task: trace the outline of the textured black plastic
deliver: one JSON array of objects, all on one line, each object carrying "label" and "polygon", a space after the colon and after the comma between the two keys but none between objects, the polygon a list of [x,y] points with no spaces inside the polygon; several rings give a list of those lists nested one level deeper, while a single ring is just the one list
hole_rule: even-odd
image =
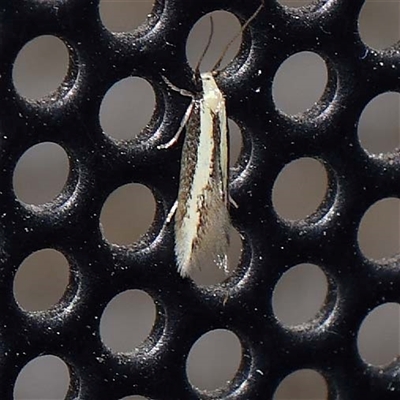
[{"label": "textured black plastic", "polygon": [[[365,364],[357,351],[357,333],[364,318],[374,307],[387,302],[400,302],[399,259],[395,258],[379,264],[366,259],[357,245],[357,229],[364,212],[379,199],[400,196],[400,163],[398,153],[378,157],[365,153],[357,138],[357,124],[363,108],[374,97],[383,92],[400,90],[398,50],[372,51],[359,39],[357,19],[364,0],[325,0],[297,9],[284,8],[276,0],[265,0],[265,7],[246,32],[239,57],[218,77],[218,85],[226,95],[229,116],[240,125],[245,142],[240,159],[233,172],[231,191],[240,208],[231,212],[235,224],[245,238],[241,265],[225,283],[204,289],[179,276],[174,262],[172,229],[159,234],[165,215],[176,196],[181,146],[162,152],[155,147],[173,135],[189,102],[166,87],[162,74],[179,87],[193,90],[192,73],[185,56],[186,39],[194,23],[206,13],[221,9],[232,12],[243,22],[259,5],[259,0],[157,0],[149,20],[133,33],[113,34],[104,27],[99,17],[98,0],[9,0],[0,3],[0,229],[0,399],[12,399],[15,380],[26,363],[39,355],[54,354],[66,362],[70,369],[72,383],[66,399],[112,400],[135,394],[158,400],[197,399],[271,399],[282,378],[301,368],[313,368],[326,378],[330,400],[400,399],[400,366],[397,360],[382,370]],[[12,81],[13,62],[21,48],[30,40],[43,34],[57,36],[70,47],[70,71],[59,91],[35,103],[18,95]],[[20,263],[31,253],[42,248],[56,248],[68,258],[71,270],[70,285],[61,302],[52,310],[31,314],[20,309],[13,296],[13,279]],[[70,158],[70,176],[61,196],[43,206],[30,207],[16,200],[12,184],[13,171],[20,156],[33,145],[49,140],[63,146]],[[158,306],[157,319],[152,333],[136,353],[124,355],[111,353],[100,340],[99,323],[103,310],[113,297],[126,289],[141,289],[150,294]],[[158,202],[154,223],[148,235],[133,248],[112,246],[103,238],[99,226],[99,212],[108,195],[120,186],[134,181],[149,186]],[[271,204],[272,187],[280,171],[288,162],[304,156],[318,158],[329,170],[329,187],[325,200],[316,213],[305,220],[290,223],[279,218]],[[116,142],[104,135],[99,123],[99,106],[110,86],[128,76],[140,76],[151,82],[157,97],[156,111],[148,127],[132,141]],[[329,293],[324,306],[316,318],[295,331],[282,326],[274,316],[271,301],[274,286],[288,267],[307,261],[322,267],[329,280]],[[283,61],[293,54],[304,50],[316,52],[326,61],[330,74],[324,95],[312,109],[294,119],[276,110],[271,93],[273,76]],[[219,392],[203,393],[192,387],[186,376],[186,360],[192,345],[201,335],[217,327],[234,331],[243,345],[242,367],[232,382]]]}]

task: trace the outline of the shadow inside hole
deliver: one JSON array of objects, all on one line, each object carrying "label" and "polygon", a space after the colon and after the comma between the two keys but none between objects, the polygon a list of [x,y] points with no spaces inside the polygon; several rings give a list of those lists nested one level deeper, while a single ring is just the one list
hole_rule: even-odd
[{"label": "shadow inside hole", "polygon": [[358,26],[360,37],[367,46],[380,50],[387,48],[394,45],[398,42],[399,38],[400,15],[399,4],[397,1],[393,2],[387,1],[378,2],[372,1],[366,1],[363,5],[358,18]]},{"label": "shadow inside hole", "polygon": [[148,231],[154,218],[155,210],[155,202],[153,194],[146,186],[139,184],[128,184],[120,187],[110,194],[103,206],[100,217],[100,221],[104,237],[108,242],[119,245],[130,245],[140,240]]},{"label": "shadow inside hole", "polygon": [[298,325],[311,320],[316,316],[323,306],[328,292],[328,284],[327,279],[324,273],[318,266],[311,264],[299,264],[286,272],[277,283],[273,293],[273,308],[275,316],[282,324],[290,326]]},{"label": "shadow inside hole", "polygon": [[400,118],[400,97],[398,93],[391,92],[382,94],[374,98],[367,104],[360,117],[358,125],[358,134],[360,142],[364,149],[371,154],[381,154],[393,152],[400,148],[399,122]]},{"label": "shadow inside hole", "polygon": [[273,188],[272,199],[275,210],[282,218],[289,220],[294,220],[303,219],[314,213],[322,203],[326,195],[328,187],[328,176],[324,165],[319,161],[312,158],[304,157],[291,162],[285,166],[279,174],[274,184]]},{"label": "shadow inside hole", "polygon": [[400,254],[400,228],[399,224],[400,218],[400,200],[396,198],[386,198],[374,203],[366,212],[361,220],[358,232],[358,242],[361,250],[364,256],[374,261],[384,262],[394,256]]},{"label": "shadow inside hole", "polygon": [[14,85],[18,93],[22,96],[31,99],[39,99],[52,93],[58,89],[62,84],[67,74],[69,66],[69,54],[67,46],[58,37],[49,35],[44,35],[35,38],[28,42],[19,52],[14,63],[13,70],[13,79]]},{"label": "shadow inside hole", "polygon": [[[241,29],[241,25],[239,21],[233,14],[226,11],[216,11],[202,17],[193,27],[188,37],[186,48],[187,59],[191,67],[195,69],[200,59],[202,53],[205,47],[210,34],[210,16],[212,16],[214,23],[214,32],[211,44],[200,66],[200,72],[206,72],[212,70],[215,64],[222,54],[226,46],[231,40]],[[225,68],[230,61],[237,55],[241,41],[241,35],[239,35],[229,48],[219,69]]]},{"label": "shadow inside hole", "polygon": [[315,1],[313,0],[278,0],[281,5],[289,7],[296,8],[303,7],[311,4]]},{"label": "shadow inside hole", "polygon": [[287,115],[295,115],[307,111],[315,105],[324,93],[327,82],[328,73],[326,63],[320,56],[315,53],[309,52],[301,52],[291,56],[281,64],[274,78],[273,85],[273,98],[277,108]]},{"label": "shadow inside hole", "polygon": [[229,142],[229,164],[231,168],[237,163],[240,156],[243,145],[243,141],[241,131],[238,125],[232,120],[228,119]]},{"label": "shadow inside hole", "polygon": [[155,107],[155,94],[151,85],[144,79],[137,77],[128,77],[117,82],[106,93],[101,104],[100,111],[100,123],[104,132],[112,138],[118,140],[129,140],[138,135],[150,121]]},{"label": "shadow inside hole", "polygon": [[207,333],[198,339],[190,351],[187,362],[187,373],[190,383],[196,388],[200,390],[213,390],[224,387],[234,378],[240,366],[242,350],[241,344],[237,336],[229,330],[219,329]]},{"label": "shadow inside hole", "polygon": [[18,269],[14,279],[14,295],[17,302],[25,311],[39,311],[49,309],[57,304],[64,294],[68,286],[70,270],[68,262],[62,253],[52,249],[43,249],[32,254],[24,260]]},{"label": "shadow inside hole", "polygon": [[67,182],[69,171],[69,161],[68,156],[64,149],[56,143],[48,142],[44,142],[31,147],[20,157],[15,168],[13,178],[13,184],[15,193],[19,200],[26,204],[39,205],[49,202],[56,198],[61,192]]},{"label": "shadow inside hole", "polygon": [[228,252],[228,262],[229,274],[227,274],[222,270],[210,259],[210,262],[204,263],[201,269],[197,269],[192,272],[190,276],[193,281],[198,285],[212,285],[220,283],[225,280],[233,273],[235,269],[238,265],[240,261],[242,250],[242,240],[239,233],[232,227],[230,230],[230,242]]},{"label": "shadow inside hole", "polygon": [[60,358],[50,355],[46,355],[34,359],[24,366],[17,378],[14,389],[14,400],[40,399],[64,399],[68,391],[70,376],[68,367]]},{"label": "shadow inside hole", "polygon": [[100,332],[103,343],[114,353],[121,352],[128,353],[135,351],[143,342],[148,337],[155,322],[156,314],[156,308],[153,300],[146,292],[139,290],[128,290],[117,295],[109,302],[102,315],[100,323]]},{"label": "shadow inside hole", "polygon": [[153,8],[153,1],[128,1],[128,0],[116,2],[107,0],[101,0],[99,4],[99,13],[102,22],[107,29],[113,32],[128,32],[133,31],[143,23],[145,22],[147,17],[151,12]]},{"label": "shadow inside hole", "polygon": [[280,384],[277,389],[273,398],[275,400],[286,400],[290,399],[303,400],[316,400],[327,399],[328,394],[327,383],[324,377],[316,371],[309,369],[303,369],[294,372],[286,377]]},{"label": "shadow inside hole", "polygon": [[378,367],[386,365],[398,358],[400,354],[399,344],[400,330],[400,306],[396,303],[386,303],[375,308],[368,314],[362,323],[358,334],[358,338],[357,342],[360,355],[367,364],[371,364]]}]

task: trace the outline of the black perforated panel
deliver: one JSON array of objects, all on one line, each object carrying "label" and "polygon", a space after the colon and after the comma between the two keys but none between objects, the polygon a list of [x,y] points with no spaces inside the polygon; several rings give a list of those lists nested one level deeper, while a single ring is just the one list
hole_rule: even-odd
[{"label": "black perforated panel", "polygon": [[[363,108],[375,96],[386,91],[399,91],[399,57],[397,49],[377,52],[367,48],[358,35],[357,19],[364,0],[326,0],[298,9],[285,8],[273,0],[265,0],[265,7],[245,34],[240,54],[218,78],[219,86],[226,96],[229,116],[241,126],[244,142],[240,160],[232,172],[231,192],[240,208],[230,211],[235,225],[244,237],[244,251],[239,267],[225,283],[210,287],[198,287],[189,279],[181,279],[175,268],[172,228],[159,235],[167,211],[176,197],[181,146],[164,152],[155,148],[173,135],[189,101],[170,91],[162,79],[162,74],[179,87],[193,90],[192,73],[185,56],[186,39],[194,23],[206,13],[222,9],[234,13],[243,23],[259,5],[259,0],[173,0],[157,1],[147,23],[133,33],[112,34],[101,24],[97,0],[38,1],[40,0],[3,1],[0,6],[0,128],[1,138],[0,171],[1,260],[0,279],[0,399],[12,399],[15,379],[26,363],[43,353],[57,355],[69,365],[72,384],[66,399],[112,400],[135,394],[158,400],[197,399],[271,399],[281,380],[296,369],[311,368],[322,374],[327,381],[330,400],[396,399],[400,396],[399,363],[394,362],[382,370],[366,365],[359,356],[356,340],[359,326],[370,310],[383,303],[400,301],[399,263],[397,257],[378,264],[364,258],[357,244],[357,226],[368,207],[383,198],[400,196],[398,153],[378,157],[367,154],[360,145],[356,127]],[[12,83],[12,67],[17,54],[28,41],[44,33],[58,36],[70,49],[70,70],[61,88],[50,96],[34,103],[19,96]],[[61,302],[52,310],[30,314],[21,310],[13,297],[13,278],[23,258],[42,248],[56,248],[68,258],[71,269],[70,285]],[[14,168],[21,154],[33,145],[49,140],[63,146],[70,158],[70,177],[61,195],[44,206],[28,206],[15,199],[12,182]],[[99,332],[100,315],[115,295],[127,289],[141,289],[150,294],[158,306],[158,316],[152,333],[137,352],[127,355],[114,354],[102,344]],[[99,106],[111,85],[128,76],[140,76],[152,83],[158,101],[151,123],[134,141],[114,142],[103,133],[99,123]],[[99,225],[99,215],[106,197],[119,186],[132,182],[142,183],[153,191],[158,206],[153,225],[147,236],[134,247],[114,247],[103,238]],[[274,286],[289,266],[306,262],[319,264],[329,278],[329,294],[319,316],[295,330],[283,327],[273,315],[271,300]],[[307,219],[292,223],[282,220],[272,208],[272,186],[283,167],[291,161],[306,156],[321,160],[329,171],[329,188],[322,206]],[[327,63],[330,75],[324,95],[312,109],[294,119],[276,110],[271,95],[273,76],[283,61],[294,53],[306,50],[319,54]],[[186,359],[193,343],[206,332],[219,328],[229,329],[239,337],[243,348],[242,365],[234,380],[219,392],[203,393],[192,387],[186,376]]]}]

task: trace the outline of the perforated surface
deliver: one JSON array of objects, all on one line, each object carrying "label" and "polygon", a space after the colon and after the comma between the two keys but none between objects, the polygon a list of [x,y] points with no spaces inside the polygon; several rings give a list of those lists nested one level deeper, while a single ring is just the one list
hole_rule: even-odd
[{"label": "perforated surface", "polygon": [[[396,361],[384,369],[371,368],[360,359],[356,342],[359,326],[370,310],[383,303],[400,301],[400,281],[398,258],[375,263],[362,256],[357,243],[357,226],[368,207],[383,198],[400,196],[398,153],[373,157],[362,150],[357,135],[357,124],[363,108],[375,96],[386,91],[399,91],[399,55],[395,49],[375,53],[364,45],[358,35],[357,20],[363,0],[318,1],[307,7],[290,10],[270,0],[245,35],[241,53],[217,79],[227,98],[228,115],[240,125],[245,142],[239,162],[232,172],[231,191],[240,208],[231,212],[234,224],[244,237],[244,250],[240,266],[224,284],[202,288],[176,274],[172,229],[160,233],[164,217],[176,196],[181,146],[161,153],[156,147],[175,133],[188,101],[166,88],[162,74],[179,87],[193,90],[192,71],[185,60],[185,39],[194,23],[204,14],[219,9],[230,11],[243,21],[259,6],[259,1],[198,1],[178,0],[158,1],[147,23],[133,33],[111,34],[100,21],[96,0],[38,1],[28,0],[5,2],[0,7],[1,34],[0,51],[0,124],[1,140],[0,211],[1,221],[0,332],[1,336],[0,399],[12,399],[15,380],[25,364],[42,353],[57,355],[70,367],[71,385],[67,399],[117,399],[137,393],[150,399],[270,399],[282,379],[296,369],[311,368],[321,373],[328,383],[329,399],[395,399],[400,397],[399,365]],[[18,96],[12,81],[12,67],[19,50],[31,39],[47,33],[61,38],[70,48],[70,71],[59,91],[35,103]],[[56,248],[68,258],[71,270],[70,285],[61,302],[52,310],[29,314],[19,308],[13,296],[13,278],[20,263],[31,253],[42,248]],[[46,141],[56,142],[68,152],[71,167],[68,182],[59,198],[43,206],[28,206],[17,201],[12,188],[13,170],[21,154],[33,145]],[[140,349],[129,355],[114,354],[101,343],[98,320],[112,297],[127,289],[142,289],[151,295],[158,307],[158,317],[152,333]],[[119,186],[132,182],[142,183],[152,189],[159,205],[151,231],[136,247],[114,247],[103,238],[99,225],[99,215],[106,197]],[[109,88],[118,81],[130,75],[146,78],[153,86],[158,100],[152,123],[134,140],[116,143],[103,134],[99,121],[100,102]],[[321,207],[306,220],[290,223],[279,218],[272,207],[271,194],[275,179],[286,163],[304,156],[320,159],[329,171],[329,189]],[[316,263],[329,278],[329,294],[319,316],[294,331],[284,327],[274,317],[271,302],[273,287],[289,266],[305,262]],[[288,117],[276,110],[272,98],[272,80],[281,63],[292,54],[308,49],[320,55],[329,67],[329,78],[324,96],[312,109],[296,117]],[[231,330],[238,336],[243,346],[242,365],[234,380],[217,393],[198,392],[187,380],[185,362],[192,345],[203,333],[220,328]]]}]

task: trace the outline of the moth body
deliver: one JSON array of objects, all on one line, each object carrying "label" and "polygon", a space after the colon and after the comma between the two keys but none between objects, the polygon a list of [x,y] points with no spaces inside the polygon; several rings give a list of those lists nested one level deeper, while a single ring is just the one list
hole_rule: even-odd
[{"label": "moth body", "polygon": [[[201,82],[201,90],[199,94],[195,94],[175,86],[167,79],[162,77],[168,86],[182,95],[193,98],[175,135],[168,143],[157,147],[161,149],[168,148],[176,143],[184,128],[186,128],[182,154],[178,198],[169,212],[166,222],[169,223],[174,217],[175,245],[175,252],[179,274],[184,277],[190,275],[194,269],[199,269],[204,263],[213,262],[220,268],[228,272],[227,252],[229,244],[229,233],[231,226],[228,208],[230,202],[237,208],[236,204],[230,197],[228,191],[228,146],[229,148],[225,99],[214,78],[218,74],[218,69],[228,49],[238,34],[229,42],[211,72],[199,73],[199,66],[210,45],[213,33],[213,21],[210,17],[211,29],[209,39],[195,70],[195,79]],[[243,32],[264,6],[264,1],[246,22],[239,33]]]},{"label": "moth body", "polygon": [[227,272],[227,258],[226,254],[229,243],[229,236],[230,222],[228,208],[228,138],[226,114],[224,97],[218,87],[212,74],[208,72],[200,75],[202,86],[202,95],[194,98],[191,113],[186,124],[186,133],[182,153],[180,180],[175,219],[175,252],[179,271],[182,276],[187,276],[195,268],[200,268],[202,263],[212,261]]}]

